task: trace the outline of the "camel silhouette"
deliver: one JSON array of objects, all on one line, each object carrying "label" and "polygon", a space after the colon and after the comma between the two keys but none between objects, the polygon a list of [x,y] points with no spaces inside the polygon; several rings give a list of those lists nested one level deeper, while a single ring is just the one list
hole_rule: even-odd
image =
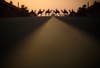
[{"label": "camel silhouette", "polygon": [[60,11],[62,12],[64,16],[67,16],[68,15],[68,11],[65,9]]},{"label": "camel silhouette", "polygon": [[30,16],[37,16],[36,11],[35,9],[34,11],[32,10],[31,9]]},{"label": "camel silhouette", "polygon": [[40,8],[37,14],[38,15],[42,16],[42,15],[45,10],[46,9],[41,10]]},{"label": "camel silhouette", "polygon": [[58,9],[55,9],[54,11],[53,9],[53,13],[56,15],[54,16],[58,16],[59,15],[60,17],[60,11]]},{"label": "camel silhouette", "polygon": [[45,11],[45,17],[46,15],[50,16],[50,13],[53,11],[49,9]]},{"label": "camel silhouette", "polygon": [[70,12],[69,16],[75,16],[75,14],[76,14],[74,10],[73,9],[68,11]]}]

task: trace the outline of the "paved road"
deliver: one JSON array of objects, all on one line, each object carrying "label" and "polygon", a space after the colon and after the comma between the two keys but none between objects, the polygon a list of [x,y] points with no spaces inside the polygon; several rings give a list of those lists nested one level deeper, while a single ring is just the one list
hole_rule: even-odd
[{"label": "paved road", "polygon": [[[12,46],[18,46],[10,50],[11,51],[7,57],[6,58],[4,64],[7,68],[90,68],[88,67],[98,68],[95,66],[98,66],[100,60],[99,56],[100,46],[99,40],[92,35],[91,35],[83,30],[79,30],[81,29],[75,27],[68,23],[72,22],[70,21],[65,21],[60,18],[61,19],[54,17],[50,18],[47,18],[44,24],[44,20],[42,24],[39,28],[35,29],[34,27],[35,31],[30,31],[30,33],[28,34],[17,43],[14,45]],[[33,21],[32,18],[25,18],[31,23]],[[30,27],[25,27],[24,31],[28,28],[29,31],[29,28]],[[31,30],[33,29],[31,25]],[[28,22],[27,20],[26,24]]]}]

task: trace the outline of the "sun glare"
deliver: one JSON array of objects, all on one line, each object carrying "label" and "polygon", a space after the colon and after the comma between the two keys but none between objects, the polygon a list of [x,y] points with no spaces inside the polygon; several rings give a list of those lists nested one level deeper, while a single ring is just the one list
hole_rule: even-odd
[{"label": "sun glare", "polygon": [[[84,5],[82,4],[87,4],[88,1],[91,3],[89,4],[92,4],[94,0],[17,0],[12,0],[13,2],[14,5],[18,6],[18,1],[20,5],[20,6],[24,4],[24,5],[28,7],[29,10],[36,9],[36,10],[39,9],[49,9],[47,8],[53,9],[57,8],[60,9],[64,9],[64,8],[68,9],[72,9],[77,10],[78,7]],[[5,1],[10,2],[11,0],[7,0]]]}]

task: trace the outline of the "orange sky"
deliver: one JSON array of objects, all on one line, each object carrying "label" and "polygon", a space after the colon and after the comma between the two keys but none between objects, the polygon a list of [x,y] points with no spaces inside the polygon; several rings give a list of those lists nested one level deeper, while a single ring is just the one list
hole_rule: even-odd
[{"label": "orange sky", "polygon": [[[21,6],[23,4],[28,7],[29,10],[33,9],[37,9],[36,10],[40,8],[43,9],[49,9],[47,8],[56,9],[54,8],[62,9],[66,8],[67,9],[72,9],[76,10],[79,6],[83,6],[82,5],[87,3],[88,1],[92,4],[94,0],[12,0],[13,1],[13,4],[17,6],[18,2],[19,2]],[[12,1],[10,0],[5,0],[9,2]],[[100,0],[98,0],[98,1],[99,1]]]}]

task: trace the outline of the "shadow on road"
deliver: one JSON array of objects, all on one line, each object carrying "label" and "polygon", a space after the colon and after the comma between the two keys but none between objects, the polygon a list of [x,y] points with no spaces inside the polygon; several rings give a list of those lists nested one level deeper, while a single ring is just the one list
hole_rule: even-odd
[{"label": "shadow on road", "polygon": [[[51,68],[59,68],[63,67],[70,68],[98,68],[100,59],[99,58],[99,44],[97,40],[85,32],[91,33],[90,34],[94,31],[93,33],[95,34],[96,30],[96,26],[93,24],[95,24],[92,20],[91,18],[83,18],[65,17],[56,17],[58,18],[52,17],[50,20],[50,17],[40,17],[32,18],[34,17],[29,17],[27,18],[14,18],[10,19],[10,18],[5,20],[5,19],[0,20],[2,29],[5,32],[2,32],[2,38],[1,38],[3,42],[1,53],[2,53],[3,62],[2,62],[4,67],[7,68],[35,68],[46,68],[44,67]],[[98,22],[99,21],[95,20],[97,23],[98,25]],[[65,22],[62,22],[63,21]]]},{"label": "shadow on road", "polygon": [[74,27],[79,29],[80,30],[84,31],[89,34],[95,37],[95,38],[100,40],[100,29],[99,31],[100,27],[100,18],[84,17],[55,17],[65,22],[66,23],[71,25],[74,26]]},{"label": "shadow on road", "polygon": [[11,49],[17,48],[15,47],[19,47],[21,46],[16,46],[17,43],[22,40],[30,34],[32,33],[30,32],[35,32],[35,30],[36,30],[40,27],[50,19],[50,17],[22,17],[18,18],[12,18],[0,19],[0,27],[1,31],[0,38],[2,40],[0,46],[0,57],[1,55],[0,59],[4,60],[2,59],[5,58],[8,54],[9,56],[9,52],[11,51]]}]

